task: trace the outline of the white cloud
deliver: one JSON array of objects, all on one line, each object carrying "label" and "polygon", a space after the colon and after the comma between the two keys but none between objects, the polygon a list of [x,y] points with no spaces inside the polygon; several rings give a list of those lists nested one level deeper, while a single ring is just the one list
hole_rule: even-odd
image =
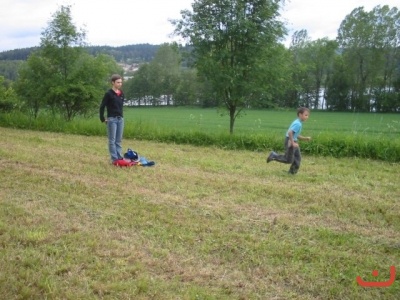
[{"label": "white cloud", "polygon": [[[191,9],[192,0],[115,0],[111,1],[99,0],[95,1],[89,0],[2,0],[2,8],[0,12],[0,51],[36,46],[40,45],[40,35],[61,5],[71,5],[72,18],[78,28],[86,26],[87,36],[87,42],[92,45],[109,45],[114,46],[143,43],[158,44],[173,41],[168,35],[173,32],[173,27],[168,20],[181,18],[180,11],[184,9]],[[334,39],[341,22],[354,8],[362,6],[367,10],[371,10],[374,6],[387,4],[392,7],[397,6],[399,0],[387,0],[383,3],[379,0],[367,0],[363,1],[351,0],[286,0],[286,5],[281,11],[282,18],[286,20],[289,31],[288,41],[294,31],[304,29],[308,31],[309,36],[313,39],[326,37]]]},{"label": "white cloud", "polygon": [[72,6],[73,15],[78,23],[86,24],[88,33],[88,40],[91,44],[104,45],[104,44],[123,45],[141,43],[157,44],[172,41],[168,36],[174,30],[168,19],[173,19],[180,18],[180,10],[191,8],[191,1],[187,0],[179,0],[169,1],[161,0],[133,1],[115,0],[113,1],[82,1],[78,2]]},{"label": "white cloud", "polygon": [[370,11],[375,7],[379,5],[386,5],[399,8],[399,0],[384,0],[384,2],[380,0],[323,0],[319,1],[311,0],[289,0],[282,12],[282,17],[286,20],[289,33],[289,38],[297,30],[306,29],[310,38],[313,40],[326,37],[330,39],[335,39],[341,23],[355,8],[364,7],[364,11]]}]

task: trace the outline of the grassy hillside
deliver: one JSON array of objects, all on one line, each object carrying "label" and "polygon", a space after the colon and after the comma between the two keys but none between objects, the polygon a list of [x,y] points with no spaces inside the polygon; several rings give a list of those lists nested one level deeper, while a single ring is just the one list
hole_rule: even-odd
[{"label": "grassy hillside", "polygon": [[[124,147],[131,147],[157,164],[153,167],[117,168],[108,163],[106,138],[1,128],[3,137],[0,147],[0,292],[4,299],[394,299],[400,294],[399,275],[392,286],[385,288],[362,288],[356,282],[356,275],[370,281],[385,281],[389,279],[389,266],[400,268],[400,216],[398,174],[400,164],[358,159],[305,156],[299,175],[289,176],[285,165],[265,162],[266,152],[232,151],[209,147],[198,147],[125,139]],[[379,270],[378,278],[371,275],[372,270]]]}]

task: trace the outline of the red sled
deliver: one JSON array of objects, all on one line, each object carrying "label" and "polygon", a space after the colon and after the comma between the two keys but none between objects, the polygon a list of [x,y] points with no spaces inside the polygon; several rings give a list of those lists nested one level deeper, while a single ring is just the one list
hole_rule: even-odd
[{"label": "red sled", "polygon": [[113,165],[121,167],[128,167],[132,166],[136,164],[136,162],[128,161],[124,159],[118,159],[120,160],[115,160],[113,163]]}]

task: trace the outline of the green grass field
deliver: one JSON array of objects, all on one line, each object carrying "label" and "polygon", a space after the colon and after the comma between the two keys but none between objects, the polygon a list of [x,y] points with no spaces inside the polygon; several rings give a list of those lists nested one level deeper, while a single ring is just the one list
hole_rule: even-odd
[{"label": "green grass field", "polygon": [[[378,136],[393,137],[400,137],[400,114],[379,114],[357,113],[344,113],[315,111],[311,112],[309,120],[304,124],[303,129],[304,134],[316,136],[326,133],[330,134],[334,133],[348,135]],[[197,130],[208,133],[229,133],[229,117],[226,115],[221,116],[219,112],[224,112],[216,109],[180,108],[149,108],[141,107],[139,108],[125,107],[125,118],[127,123],[132,122],[142,122],[158,128],[173,129],[183,131],[193,131]],[[234,132],[238,134],[245,133],[268,134],[272,132],[283,137],[289,125],[296,117],[296,111],[245,110],[243,116],[238,118],[235,123]]]},{"label": "green grass field", "polygon": [[[148,107],[132,108],[126,107],[125,112],[125,123],[124,138],[131,139],[200,146],[207,146],[233,150],[247,150],[261,152],[274,150],[279,152],[283,151],[283,144],[284,136],[289,125],[296,117],[296,111],[262,110],[248,110],[236,121],[233,135],[229,135],[229,118],[225,115],[221,116],[217,109],[186,108],[176,107]],[[313,111],[310,118],[303,126],[302,135],[312,137],[311,142],[301,143],[302,153],[318,156],[333,157],[353,157],[380,160],[390,162],[400,162],[400,114],[382,114],[340,113]],[[0,114],[0,126],[23,129],[76,134],[91,136],[103,136],[107,133],[105,125],[100,123],[97,115],[87,118],[76,118],[71,123],[44,110],[36,120],[19,112]]]},{"label": "green grass field", "polygon": [[[323,157],[304,155],[299,175],[290,176],[286,173],[288,166],[272,162],[266,165],[266,152],[224,150],[219,148],[172,144],[126,138],[123,147],[131,147],[157,164],[153,167],[118,168],[109,164],[105,137],[11,129],[2,127],[0,146],[0,294],[2,299],[265,299],[397,299],[400,294],[400,245],[399,164],[365,159]],[[366,281],[387,281],[390,265],[398,268],[394,284],[385,288],[367,288],[357,285],[356,277],[361,276]],[[127,112],[127,118],[139,117],[140,110]],[[379,270],[379,277],[371,276],[373,270]],[[285,128],[288,120],[281,120]]]}]

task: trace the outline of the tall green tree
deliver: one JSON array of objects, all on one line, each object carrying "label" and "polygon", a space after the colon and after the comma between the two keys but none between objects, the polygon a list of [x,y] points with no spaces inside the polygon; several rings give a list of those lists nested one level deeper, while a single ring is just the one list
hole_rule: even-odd
[{"label": "tall green tree", "polygon": [[0,112],[8,112],[13,110],[17,105],[17,96],[14,90],[11,86],[5,86],[5,78],[2,76],[0,76]]},{"label": "tall green tree", "polygon": [[293,35],[289,50],[291,54],[292,86],[288,93],[287,99],[284,106],[294,108],[301,106],[311,107],[313,92],[313,78],[310,64],[307,58],[307,51],[308,45],[312,42],[308,34],[307,30],[303,29],[304,30],[296,31]]},{"label": "tall green tree", "polygon": [[45,57],[38,54],[31,54],[28,58],[27,62],[22,64],[19,70],[19,76],[14,85],[17,93],[23,102],[24,109],[26,109],[34,118],[38,117],[40,109],[47,106],[48,98],[48,89],[53,85],[52,81],[53,71],[50,63]]},{"label": "tall green tree", "polygon": [[327,79],[326,92],[326,105],[328,110],[339,111],[345,111],[349,109],[351,100],[350,99],[350,92],[351,88],[350,79],[343,57],[338,55],[334,58],[333,71],[329,75]]},{"label": "tall green tree", "polygon": [[326,87],[326,82],[329,72],[331,72],[335,55],[335,51],[337,50],[337,43],[327,38],[318,39],[313,41],[309,38],[306,30],[296,31],[293,36],[290,51],[292,55],[293,64],[292,68],[293,72],[294,90],[292,91],[293,103],[303,106],[311,107],[316,109],[324,106],[324,96],[323,92]]},{"label": "tall green tree", "polygon": [[351,108],[363,111],[370,111],[373,109],[380,109],[380,99],[389,99],[384,95],[392,91],[397,78],[395,70],[398,68],[399,59],[400,35],[400,14],[397,8],[390,8],[386,6],[377,6],[370,12],[365,11],[363,7],[359,7],[353,10],[343,21],[340,26],[337,39],[339,46],[342,50],[344,59],[351,77]]},{"label": "tall green tree", "polygon": [[191,106],[192,105],[199,105],[201,100],[200,93],[201,83],[198,79],[196,70],[192,68],[186,68],[180,70],[180,80],[174,95],[174,105],[178,106],[181,105]]},{"label": "tall green tree", "polygon": [[161,45],[156,54],[155,57],[150,64],[153,67],[158,70],[157,79],[153,82],[159,85],[159,89],[162,96],[166,97],[166,104],[170,105],[173,97],[178,87],[180,78],[181,64],[182,59],[180,55],[178,45],[175,43],[171,44],[165,44]]},{"label": "tall green tree", "polygon": [[56,113],[60,113],[68,121],[78,115],[87,116],[97,111],[98,104],[106,88],[107,80],[110,74],[122,71],[113,58],[105,55],[91,56],[84,50],[86,34],[84,30],[78,30],[72,21],[70,6],[61,6],[59,10],[53,15],[53,19],[48,23],[48,27],[42,32],[41,43],[38,50],[30,55],[26,64],[22,66],[16,86],[17,91],[36,117],[41,107],[49,107]]},{"label": "tall green tree", "polygon": [[18,69],[20,65],[21,65],[23,61],[21,60],[0,60],[0,76],[4,76],[5,79],[7,83],[11,83],[11,82],[16,80],[18,75]]},{"label": "tall green tree", "polygon": [[138,70],[134,73],[133,77],[124,83],[124,91],[127,98],[134,102],[130,104],[137,104],[138,106],[142,105],[146,105],[151,93],[150,65],[146,63],[140,66]]},{"label": "tall green tree", "polygon": [[[186,97],[184,95],[185,93],[180,89],[180,83],[183,78],[182,74],[183,70],[181,66],[182,59],[177,43],[168,44],[166,43],[160,46],[154,58],[150,63],[142,64],[134,75],[133,78],[127,81],[124,89],[128,96],[133,98],[139,105],[143,103],[155,105],[159,105],[162,100],[161,97],[166,98],[166,105],[171,105],[173,99],[175,105],[183,103],[180,101],[185,97],[185,103],[189,99],[187,96],[192,93],[186,93]],[[189,78],[193,78],[192,73],[188,72],[189,77],[185,79],[186,83]]]},{"label": "tall green tree", "polygon": [[396,91],[396,84],[400,79],[399,75],[400,55],[400,11],[395,7],[391,8],[386,5],[381,7],[379,6],[375,7],[372,12],[376,21],[376,27],[374,31],[374,40],[377,48],[379,49],[376,63],[380,63],[380,73],[374,78],[372,92],[373,98],[372,109],[376,111],[389,112],[400,111],[399,101],[400,97],[399,91]]},{"label": "tall green tree", "polygon": [[249,103],[249,107],[260,108],[268,108],[280,106],[284,106],[287,100],[287,94],[293,87],[291,63],[291,53],[281,44],[277,43],[265,48],[259,55],[259,63],[255,68],[254,78],[255,78],[251,96]]},{"label": "tall green tree", "polygon": [[336,49],[337,51],[337,45],[336,41],[333,41],[326,38],[318,39],[307,44],[305,49],[306,61],[310,73],[310,77],[312,80],[312,96],[311,98],[313,102],[311,106],[316,109],[321,107],[325,104],[320,102],[320,98],[325,96],[321,93],[326,89],[326,82],[328,75],[332,70],[335,54]]},{"label": "tall green tree", "polygon": [[260,78],[259,73],[263,71],[259,69],[262,53],[277,42],[285,33],[284,25],[278,20],[280,4],[284,1],[276,0],[195,0],[192,5],[192,11],[188,10],[181,11],[182,19],[171,21],[175,28],[175,33],[186,39],[193,48],[193,54],[195,58],[195,65],[199,74],[211,82],[214,91],[222,101],[229,115],[230,120],[229,131],[233,133],[235,120],[242,110],[250,105],[256,98],[254,91],[262,85],[258,80]]}]

